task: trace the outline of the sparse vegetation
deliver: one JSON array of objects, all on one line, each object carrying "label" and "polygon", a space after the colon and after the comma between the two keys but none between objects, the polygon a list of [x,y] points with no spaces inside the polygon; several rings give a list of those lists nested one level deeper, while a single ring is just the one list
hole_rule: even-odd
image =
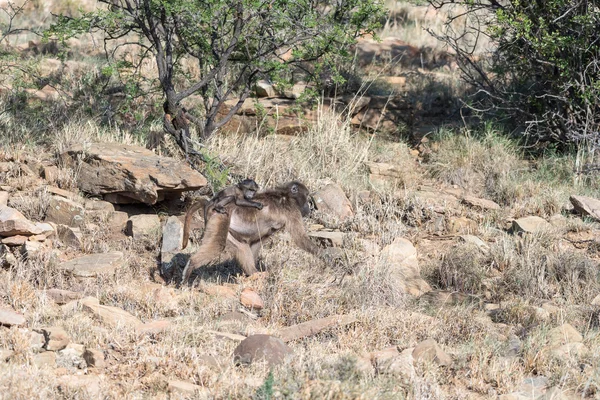
[{"label": "sparse vegetation", "polygon": [[[441,32],[450,10],[427,7],[424,2],[385,2],[388,13],[377,33],[392,39],[380,44],[363,37],[357,46],[394,46],[400,57],[385,53],[355,62],[351,72],[363,83],[359,93],[343,94],[310,107],[283,95],[280,87],[234,121],[255,116],[248,133],[240,126],[202,140],[192,128],[192,138],[205,159],[197,166],[214,190],[249,176],[265,189],[295,178],[305,183],[318,199],[320,189],[331,183],[340,186],[353,210],[345,218],[318,205],[305,224],[320,246],[335,247],[336,256],[328,263],[296,248],[284,232],[262,246],[261,273],[248,277],[232,262],[204,267],[193,285],[179,287],[168,277],[161,230],[173,216],[182,218],[188,198],[206,195],[208,186],[152,205],[99,202],[78,191],[78,184],[89,150],[75,164],[63,156],[71,146],[103,142],[143,147],[186,164],[178,143],[163,132],[163,93],[151,91],[137,98],[133,86],[116,93],[104,90],[128,69],[100,59],[102,38],[98,33],[70,41],[69,49],[44,47],[33,32],[13,32],[0,38],[0,210],[15,209],[32,223],[47,220],[54,197],[68,198],[85,209],[83,220],[53,233],[0,236],[0,399],[111,398],[320,399],[484,399],[517,394],[530,398],[596,398],[600,393],[600,222],[574,208],[571,195],[598,197],[600,181],[596,170],[581,166],[598,158],[591,143],[569,149],[517,141],[504,124],[473,118],[459,109],[469,90],[443,46],[422,28]],[[236,366],[232,355],[242,338],[255,334],[279,334],[287,327],[337,315],[349,319],[287,342],[294,355],[273,367],[262,361]],[[50,11],[76,18],[102,14],[94,0],[29,2],[13,20],[15,27],[46,28],[53,22]],[[84,277],[64,268],[67,261],[100,253],[99,264],[111,251],[123,255],[110,271]],[[159,221],[135,238],[123,232],[124,219],[143,213]],[[410,115],[400,129],[391,129],[382,107],[370,116],[358,104],[384,104],[396,113]],[[40,328],[62,327],[71,342],[65,349],[46,351],[48,343]],[[264,303],[262,308],[242,304],[243,290],[252,289]],[[175,255],[184,261],[201,236],[203,223],[197,220],[190,248]],[[540,228],[522,227],[516,223],[524,216],[539,216]],[[24,317],[23,324],[2,323],[5,309]],[[139,76],[152,80],[156,75],[152,63],[140,64]],[[413,349],[430,338],[439,346],[419,354]],[[194,80],[185,74],[174,80],[184,87]],[[289,4],[272,3],[277,18]],[[190,109],[203,107],[202,100],[190,97]],[[123,57],[137,57],[123,41]],[[200,2],[178,1],[174,5],[200,7]],[[66,301],[50,289],[69,291]],[[198,67],[180,59],[185,72]],[[102,316],[94,301],[110,310]],[[122,311],[128,318],[113,322]],[[520,5],[530,12],[539,6]]]}]

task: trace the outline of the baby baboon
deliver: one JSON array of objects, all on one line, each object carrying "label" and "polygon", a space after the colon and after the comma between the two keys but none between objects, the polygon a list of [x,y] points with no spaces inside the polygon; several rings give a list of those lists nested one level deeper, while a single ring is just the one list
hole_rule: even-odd
[{"label": "baby baboon", "polygon": [[[228,214],[226,206],[233,202],[238,206],[243,207],[253,207],[260,210],[264,206],[260,203],[252,200],[259,188],[256,182],[251,179],[245,179],[236,185],[227,187],[219,192],[209,201],[205,203],[197,202],[191,206],[187,212],[185,217],[183,237],[182,248],[186,248],[189,240],[189,235],[191,223],[194,214],[200,207],[204,206],[205,236],[207,229],[207,222],[214,213],[224,214]],[[223,247],[225,242],[223,237]]]},{"label": "baby baboon", "polygon": [[198,251],[191,257],[183,272],[183,282],[187,281],[193,270],[216,260],[225,249],[233,255],[247,276],[257,272],[255,265],[258,257],[262,242],[281,229],[286,228],[290,233],[295,244],[302,249],[315,255],[320,255],[320,250],[309,238],[304,228],[302,217],[307,216],[310,210],[308,204],[309,192],[305,185],[299,182],[291,182],[278,188],[266,190],[257,193],[254,199],[264,205],[262,209],[232,205],[228,208],[229,214],[226,219],[220,214],[215,213],[207,220],[205,232]]}]

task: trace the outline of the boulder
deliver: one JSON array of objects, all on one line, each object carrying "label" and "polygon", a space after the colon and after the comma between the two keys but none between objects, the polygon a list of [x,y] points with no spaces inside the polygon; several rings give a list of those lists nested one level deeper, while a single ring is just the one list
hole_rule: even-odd
[{"label": "boulder", "polygon": [[341,220],[343,220],[354,215],[351,202],[348,199],[340,186],[335,184],[329,184],[317,191],[313,196],[315,203],[317,209],[329,214],[335,215]]},{"label": "boulder", "polygon": [[44,348],[49,351],[58,351],[63,349],[70,343],[70,338],[67,334],[62,327],[51,327],[49,328],[43,328],[39,331],[44,335],[45,341]]},{"label": "boulder", "polygon": [[160,228],[160,220],[157,214],[141,214],[137,215],[131,216],[127,222],[126,227],[126,234],[133,237],[135,239],[145,236],[151,235],[159,232]]},{"label": "boulder", "polygon": [[23,235],[27,236],[40,234],[43,233],[43,229],[27,219],[24,215],[15,209],[4,205],[0,205],[0,236],[5,237],[19,235]]},{"label": "boulder", "polygon": [[123,264],[124,261],[122,252],[118,251],[113,251],[113,252],[94,254],[79,257],[59,265],[58,269],[71,272],[74,276],[81,277],[94,277],[100,274],[108,274],[112,273]]},{"label": "boulder", "polygon": [[28,240],[28,236],[18,235],[14,235],[16,236],[12,236],[4,238],[0,240],[0,244],[1,243],[10,247],[21,246]]},{"label": "boulder", "polygon": [[77,181],[79,189],[88,194],[95,195],[117,194],[133,200],[151,205],[164,198],[179,194],[184,191],[197,190],[207,185],[207,180],[200,174],[185,164],[171,158],[162,157],[143,147],[111,143],[95,143],[90,145],[76,145],[67,150],[62,156],[67,165],[78,160],[84,160],[78,168]]},{"label": "boulder", "polygon": [[250,336],[242,341],[234,350],[234,362],[237,364],[250,364],[254,362],[265,360],[271,366],[281,363],[288,356],[292,354],[292,350],[280,339],[273,336],[260,334]]},{"label": "boulder", "polygon": [[380,254],[380,260],[389,265],[391,276],[404,292],[415,296],[419,296],[427,292],[431,291],[430,285],[421,278],[417,257],[417,251],[410,241],[404,238],[396,238],[393,243],[385,247]]},{"label": "boulder", "polygon": [[50,201],[46,216],[46,221],[52,222],[57,224],[61,224],[74,227],[84,227],[84,215],[85,211],[82,205],[79,204],[72,200],[57,196],[53,196]]},{"label": "boulder", "polygon": [[83,248],[83,235],[80,228],[71,227],[67,225],[58,224],[56,230],[58,238],[63,245],[79,250]]},{"label": "boulder", "polygon": [[569,199],[573,205],[576,211],[585,216],[589,216],[598,221],[600,221],[600,200],[594,198],[582,196],[572,195]]}]

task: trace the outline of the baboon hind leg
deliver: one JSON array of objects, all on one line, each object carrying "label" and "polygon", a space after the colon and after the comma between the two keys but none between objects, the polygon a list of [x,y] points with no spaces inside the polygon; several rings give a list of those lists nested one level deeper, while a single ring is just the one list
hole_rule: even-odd
[{"label": "baboon hind leg", "polygon": [[205,226],[205,230],[198,250],[195,254],[191,256],[182,273],[182,283],[188,281],[194,269],[211,263],[218,259],[220,255],[224,250],[227,242],[229,223],[230,218],[228,214],[213,213],[209,216]]},{"label": "baboon hind leg", "polygon": [[249,276],[257,272],[253,250],[248,244],[236,240],[230,233],[227,238],[227,242],[229,250],[233,255],[236,260],[240,265],[245,274]]}]

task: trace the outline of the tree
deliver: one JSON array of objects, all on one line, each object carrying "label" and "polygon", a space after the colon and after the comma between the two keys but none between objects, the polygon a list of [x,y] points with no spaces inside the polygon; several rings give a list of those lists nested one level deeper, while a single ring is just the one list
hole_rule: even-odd
[{"label": "tree", "polygon": [[[471,105],[474,109],[502,117],[506,120],[525,127],[525,134],[538,140],[563,143],[584,141],[588,144],[600,145],[600,15],[598,1],[588,0],[569,1],[565,0],[532,1],[512,0],[428,0],[436,9],[452,5],[454,14],[448,18],[446,33],[435,35],[455,50],[464,78],[477,89]],[[473,53],[482,40],[488,41],[490,52],[483,57],[475,57]],[[462,29],[455,30],[459,18],[463,20]]]},{"label": "tree", "polygon": [[[113,50],[125,44],[134,44],[140,49],[139,66],[146,57],[155,57],[159,84],[164,94],[165,129],[175,137],[182,148],[187,149],[187,132],[190,121],[198,126],[204,140],[231,119],[249,95],[254,84],[263,77],[282,78],[293,66],[301,66],[308,62],[330,67],[335,73],[335,56],[346,56],[349,45],[362,33],[372,33],[383,12],[383,4],[378,0],[98,0],[107,5],[107,9],[84,14],[76,19],[60,15],[48,33],[63,40],[87,32],[102,31],[105,35],[105,43],[117,42]],[[204,104],[203,118],[198,118],[193,112],[182,107],[182,101],[194,93],[200,93]],[[189,81],[182,66],[183,59],[194,60],[200,72],[197,80]],[[234,105],[225,110],[224,103],[229,98],[238,98]]]}]

